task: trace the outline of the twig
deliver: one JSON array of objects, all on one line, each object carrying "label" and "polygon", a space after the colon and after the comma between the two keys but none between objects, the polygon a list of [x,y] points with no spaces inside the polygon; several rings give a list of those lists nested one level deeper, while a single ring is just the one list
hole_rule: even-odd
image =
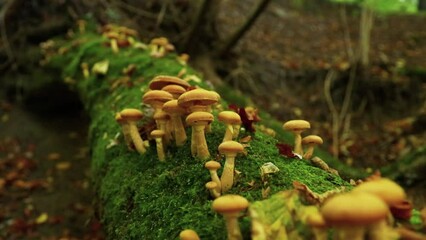
[{"label": "twig", "polygon": [[156,29],[158,29],[163,21],[164,19],[165,14],[168,6],[169,4],[169,0],[165,0],[164,3],[163,3],[159,13],[157,17],[156,24]]},{"label": "twig", "polygon": [[255,21],[269,4],[270,0],[260,0],[260,1],[248,18],[245,23],[241,26],[226,40],[220,45],[216,51],[217,55],[223,55],[234,47],[240,38],[251,28]]},{"label": "twig", "polygon": [[336,71],[332,69],[327,73],[324,83],[324,94],[327,105],[331,113],[332,117],[332,137],[333,135],[332,144],[333,156],[336,157],[338,156],[339,136],[340,123],[339,119],[340,117],[338,110],[337,110],[332,98],[331,93],[331,84],[334,79],[335,79]]}]

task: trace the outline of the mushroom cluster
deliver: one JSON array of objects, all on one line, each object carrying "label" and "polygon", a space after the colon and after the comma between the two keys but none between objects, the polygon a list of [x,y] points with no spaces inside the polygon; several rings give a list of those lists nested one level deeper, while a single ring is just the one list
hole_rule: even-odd
[{"label": "mushroom cluster", "polygon": [[[311,127],[309,122],[304,120],[291,120],[283,123],[283,129],[292,132],[295,138],[294,143],[294,154],[309,160],[312,158],[315,146],[320,145],[324,142],[321,137],[316,135],[309,135],[303,138],[301,133],[307,130]],[[302,144],[307,146],[307,149],[305,153],[302,147]]]}]

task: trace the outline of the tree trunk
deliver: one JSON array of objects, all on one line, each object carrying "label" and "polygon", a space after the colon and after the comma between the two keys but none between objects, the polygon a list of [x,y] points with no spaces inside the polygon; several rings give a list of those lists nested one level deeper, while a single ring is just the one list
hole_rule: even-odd
[{"label": "tree trunk", "polygon": [[368,7],[364,6],[362,8],[360,23],[360,27],[359,52],[358,59],[361,66],[364,70],[369,65],[369,61],[370,41],[370,37],[373,24],[374,15],[372,10]]}]

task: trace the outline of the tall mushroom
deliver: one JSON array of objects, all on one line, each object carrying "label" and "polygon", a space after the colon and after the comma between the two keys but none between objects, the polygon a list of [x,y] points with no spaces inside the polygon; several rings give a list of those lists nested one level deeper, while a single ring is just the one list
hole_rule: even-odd
[{"label": "tall mushroom", "polygon": [[116,113],[115,118],[116,122],[120,125],[122,129],[122,133],[126,144],[129,150],[133,150],[132,145],[132,140],[130,134],[130,128],[128,123],[122,117],[120,113]]},{"label": "tall mushroom", "polygon": [[308,135],[302,139],[302,144],[304,145],[308,145],[308,147],[304,155],[303,156],[304,158],[309,160],[312,156],[314,151],[315,146],[323,144],[323,142],[322,138],[316,135]]},{"label": "tall mushroom", "polygon": [[151,137],[155,139],[156,143],[157,154],[159,159],[159,161],[164,162],[165,160],[165,154],[162,139],[165,134],[166,133],[162,130],[160,130],[156,129],[158,130],[153,130],[150,135],[151,135]]},{"label": "tall mushroom", "polygon": [[163,104],[162,110],[165,112],[170,116],[172,124],[176,146],[181,146],[185,143],[187,138],[185,129],[182,121],[182,117],[185,113],[185,109],[179,106],[177,100],[171,100]]},{"label": "tall mushroom", "polygon": [[192,126],[192,130],[193,138],[191,144],[191,151],[192,155],[197,157],[203,160],[208,158],[210,155],[205,137],[205,131],[204,133],[205,126],[212,122],[214,120],[214,116],[210,113],[204,112],[194,112],[187,116],[186,121],[188,125]]},{"label": "tall mushroom", "polygon": [[240,126],[242,122],[241,119],[240,115],[233,111],[223,111],[218,114],[218,120],[222,122],[226,125],[226,129],[225,134],[223,140],[223,142],[231,140],[233,140],[234,134],[234,126]]},{"label": "tall mushroom", "polygon": [[382,231],[386,224],[380,224],[385,222],[389,210],[385,202],[376,196],[368,193],[360,192],[350,192],[348,193],[343,193],[333,196],[324,203],[320,210],[324,219],[328,225],[334,228],[334,239],[339,240],[345,240],[349,239],[356,240],[363,240],[368,228],[373,225],[379,227],[380,225]]},{"label": "tall mushroom", "polygon": [[221,182],[218,176],[217,171],[221,166],[222,165],[218,162],[213,160],[206,162],[204,166],[205,166],[205,168],[209,170],[211,178],[214,183],[215,181],[217,185],[216,189],[220,194],[221,190]]},{"label": "tall mushroom", "polygon": [[212,204],[213,210],[220,214],[222,214],[224,218],[226,223],[227,233],[227,240],[243,240],[240,228],[238,222],[238,217],[240,216],[241,212],[246,210],[249,205],[248,199],[238,195],[230,194],[228,195],[224,195],[215,199]]},{"label": "tall mushroom", "polygon": [[134,145],[136,149],[140,154],[144,154],[146,151],[143,140],[140,135],[137,128],[137,122],[143,117],[143,113],[137,109],[128,108],[123,110],[120,113],[121,117],[128,123],[129,127],[129,133]]},{"label": "tall mushroom", "polygon": [[306,130],[310,128],[310,123],[304,120],[292,120],[285,122],[283,125],[284,130],[290,131],[294,133],[295,139],[294,148],[294,152],[302,156],[303,156],[303,150],[301,144],[302,140],[301,133]]},{"label": "tall mushroom", "polygon": [[234,178],[235,158],[239,152],[240,153],[244,151],[244,149],[243,145],[237,142],[233,141],[225,141],[227,142],[223,142],[219,145],[218,149],[220,153],[225,155],[226,158],[222,174],[220,179],[221,181],[221,192],[224,193],[228,191],[228,190],[232,188],[234,182]]}]

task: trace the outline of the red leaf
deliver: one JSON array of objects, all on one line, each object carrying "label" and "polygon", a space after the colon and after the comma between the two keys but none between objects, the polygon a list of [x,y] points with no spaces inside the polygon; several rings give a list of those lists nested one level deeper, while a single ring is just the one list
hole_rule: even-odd
[{"label": "red leaf", "polygon": [[290,145],[283,143],[277,143],[276,146],[278,149],[280,154],[287,157],[291,158],[295,158],[297,156],[293,153],[292,148]]}]

